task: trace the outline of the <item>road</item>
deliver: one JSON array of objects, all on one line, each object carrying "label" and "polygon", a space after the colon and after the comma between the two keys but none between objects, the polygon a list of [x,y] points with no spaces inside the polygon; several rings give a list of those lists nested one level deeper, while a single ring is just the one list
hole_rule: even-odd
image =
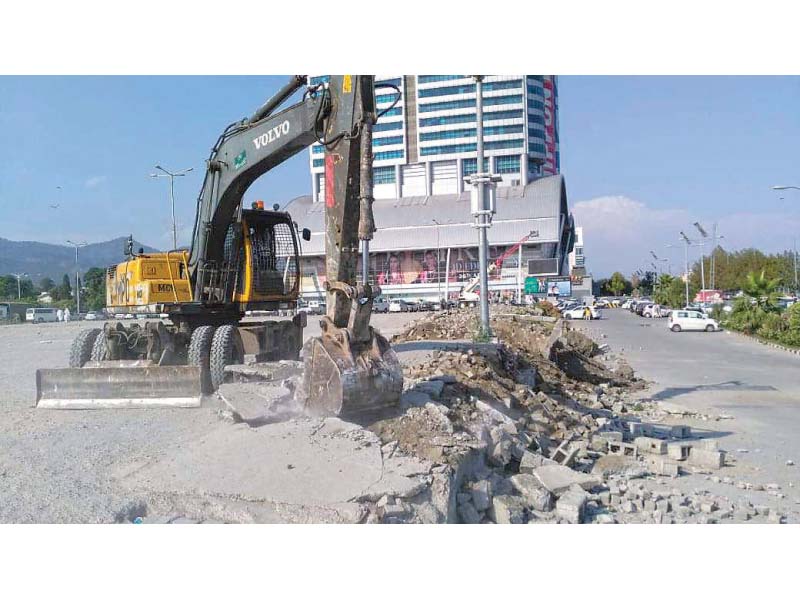
[{"label": "road", "polygon": [[732,419],[694,422],[694,427],[715,430],[720,434],[720,446],[737,459],[737,467],[722,469],[721,474],[762,483],[778,483],[787,496],[781,504],[794,510],[800,499],[800,466],[787,465],[787,461],[800,462],[800,376],[800,356],[766,346],[732,332],[672,332],[667,329],[666,319],[646,319],[621,309],[603,310],[603,319],[577,325],[594,335],[601,342],[609,344],[612,349],[623,354],[639,376],[653,382],[644,397],[676,404],[710,415],[730,415]]}]

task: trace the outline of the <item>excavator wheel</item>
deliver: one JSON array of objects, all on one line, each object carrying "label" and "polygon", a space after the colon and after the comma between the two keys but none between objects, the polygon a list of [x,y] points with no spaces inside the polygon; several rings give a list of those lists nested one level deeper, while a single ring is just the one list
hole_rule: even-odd
[{"label": "excavator wheel", "polygon": [[223,383],[225,367],[232,364],[241,364],[244,359],[244,352],[241,337],[237,327],[233,325],[221,325],[215,332],[213,338],[210,355],[210,372],[212,388],[216,390]]},{"label": "excavator wheel", "polygon": [[69,360],[69,366],[72,368],[81,368],[91,359],[93,347],[96,339],[101,332],[99,328],[82,330],[73,341],[70,349]]},{"label": "excavator wheel", "polygon": [[105,332],[101,331],[97,336],[93,345],[90,357],[92,361],[102,361],[107,359],[108,351]]},{"label": "excavator wheel", "polygon": [[188,366],[195,366],[200,368],[201,385],[202,393],[207,394],[213,392],[214,388],[212,385],[210,371],[210,354],[215,331],[215,327],[211,326],[199,326],[192,333],[188,350]]}]

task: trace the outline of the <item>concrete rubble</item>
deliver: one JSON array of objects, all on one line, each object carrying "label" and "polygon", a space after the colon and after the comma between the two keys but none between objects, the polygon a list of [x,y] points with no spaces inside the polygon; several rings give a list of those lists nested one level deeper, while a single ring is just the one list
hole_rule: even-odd
[{"label": "concrete rubble", "polygon": [[[686,472],[714,476],[732,459],[715,442],[686,426],[663,423],[670,411],[635,394],[647,386],[621,358],[566,324],[528,309],[510,308],[492,319],[496,341],[472,343],[476,314],[469,310],[450,310],[425,316],[391,341],[404,363],[405,388],[399,409],[357,423],[304,417],[293,399],[301,371],[301,363],[235,366],[217,396],[220,416],[232,422],[232,431],[203,439],[167,457],[131,467],[119,475],[139,496],[146,497],[149,513],[197,521],[516,524],[529,523],[709,523],[755,520],[783,523],[783,515],[771,515],[768,508],[733,503],[724,496],[699,489],[689,495],[668,485]],[[192,494],[175,494],[176,488],[197,490]]]}]

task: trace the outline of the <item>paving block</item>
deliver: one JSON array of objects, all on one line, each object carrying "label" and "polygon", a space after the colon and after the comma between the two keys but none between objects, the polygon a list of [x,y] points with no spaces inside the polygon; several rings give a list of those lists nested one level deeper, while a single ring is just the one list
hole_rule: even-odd
[{"label": "paving block", "polygon": [[667,445],[667,453],[668,457],[674,460],[681,461],[688,459],[691,449],[691,445],[683,443],[671,443]]},{"label": "paving block", "polygon": [[634,440],[634,444],[640,453],[645,453],[662,455],[667,453],[667,445],[666,441],[651,437],[639,437]]},{"label": "paving block", "polygon": [[705,450],[701,448],[692,447],[689,454],[689,462],[693,465],[703,468],[710,469],[720,469],[724,464],[724,452],[717,450]]},{"label": "paving block", "polygon": [[678,463],[674,460],[662,455],[652,455],[648,457],[648,463],[652,472],[657,475],[673,477],[677,477],[680,472]]},{"label": "paving block", "polygon": [[560,464],[566,466],[570,466],[579,452],[579,448],[572,447],[569,441],[564,441],[552,452],[551,459]]},{"label": "paving block", "polygon": [[609,430],[605,431],[601,431],[597,434],[601,437],[609,441],[614,442],[623,442],[623,433],[620,431],[616,431]]}]

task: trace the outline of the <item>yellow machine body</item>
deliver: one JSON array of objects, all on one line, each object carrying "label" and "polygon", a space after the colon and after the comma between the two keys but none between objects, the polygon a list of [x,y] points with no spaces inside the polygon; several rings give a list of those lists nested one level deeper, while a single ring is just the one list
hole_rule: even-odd
[{"label": "yellow machine body", "polygon": [[156,304],[176,304],[192,302],[192,288],[188,275],[188,252],[182,250],[136,256],[126,261],[108,269],[106,281],[106,304],[109,309],[143,307]]}]

